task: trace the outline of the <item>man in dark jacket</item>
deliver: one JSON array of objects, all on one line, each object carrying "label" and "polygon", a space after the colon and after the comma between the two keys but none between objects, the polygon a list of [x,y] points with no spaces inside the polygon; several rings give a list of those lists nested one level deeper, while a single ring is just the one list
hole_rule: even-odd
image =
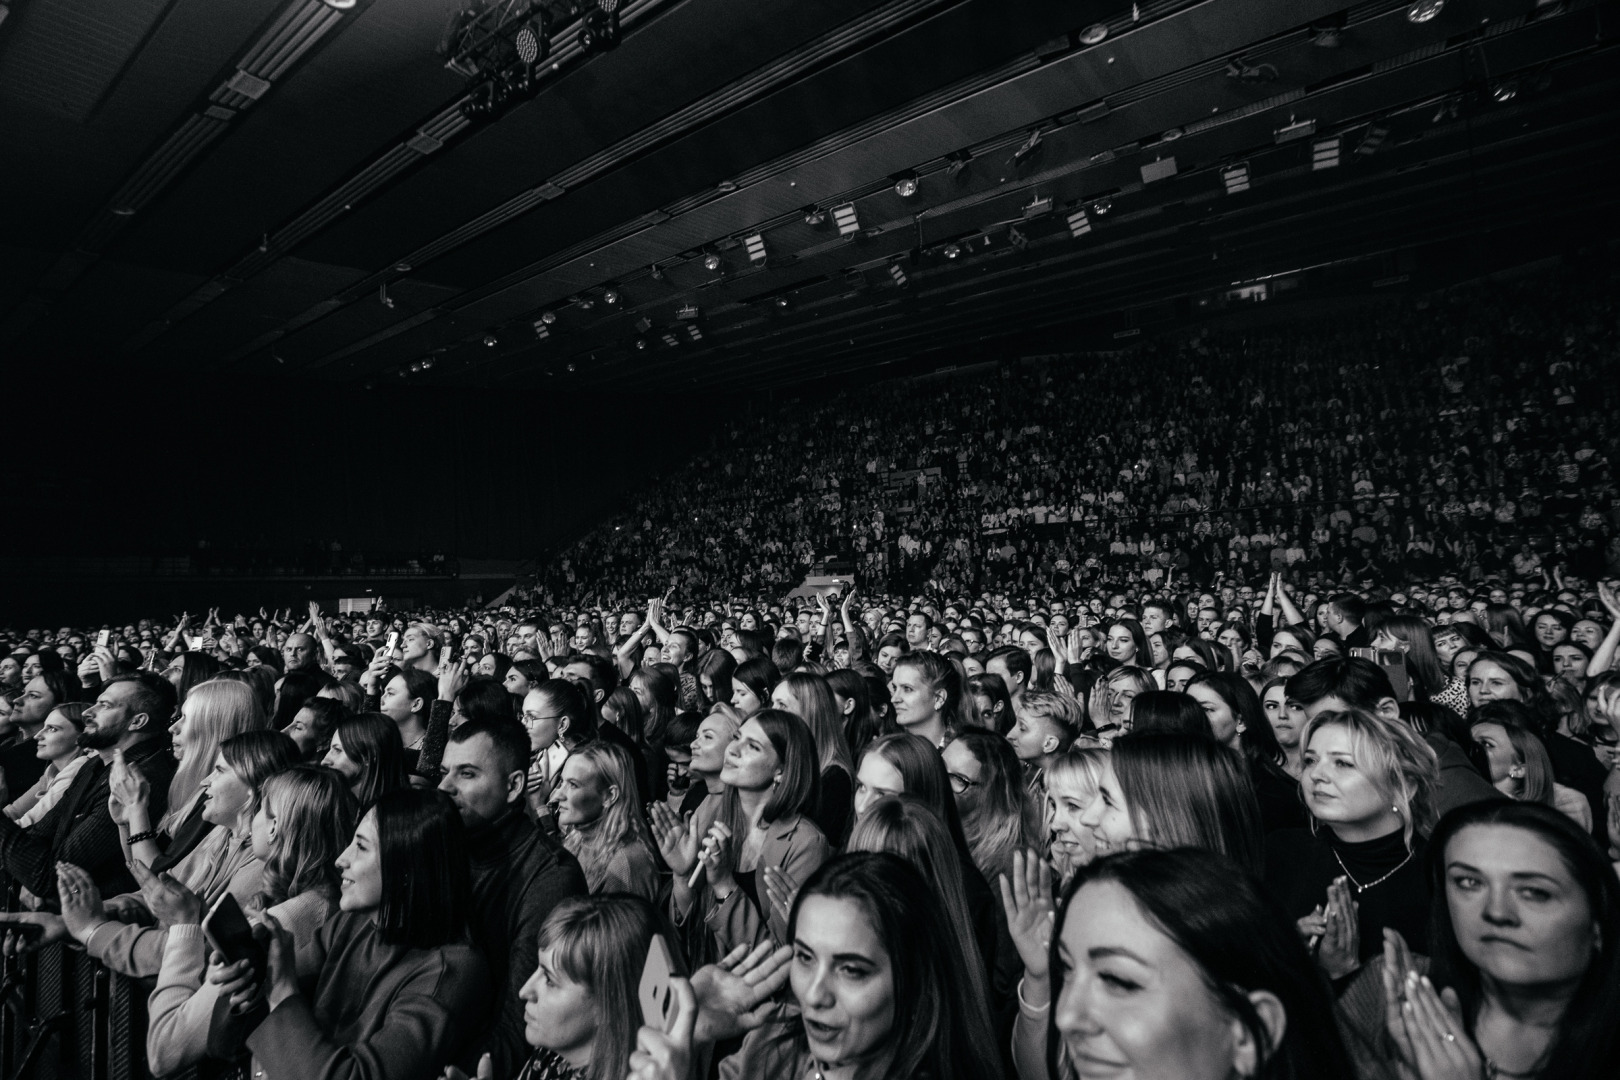
[{"label": "man in dark jacket", "polygon": [[539,931],[548,915],[562,900],[588,894],[584,876],[575,857],[528,819],[524,795],[530,757],[528,736],[521,724],[473,718],[453,730],[443,755],[443,778],[438,787],[454,801],[467,828],[473,883],[472,939],[490,964],[497,1005],[482,1034],[471,1041],[466,1070],[471,1076],[482,1053],[490,1053],[495,1076],[515,1076],[530,1053],[524,1034],[523,1003],[518,994],[537,966]]},{"label": "man in dark jacket", "polygon": [[26,830],[0,814],[0,867],[53,911],[57,908],[56,863],[72,863],[89,873],[104,896],[136,891],[137,886],[125,863],[117,823],[111,817],[108,804],[110,767],[115,752],[122,751],[126,766],[140,771],[150,786],[150,812],[155,821],[166,812],[168,787],[176,767],[166,732],[176,709],[176,690],[167,680],[148,671],[116,676],[103,686],[95,703],[86,711],[78,745],[98,755],[81,769],[57,805]]}]

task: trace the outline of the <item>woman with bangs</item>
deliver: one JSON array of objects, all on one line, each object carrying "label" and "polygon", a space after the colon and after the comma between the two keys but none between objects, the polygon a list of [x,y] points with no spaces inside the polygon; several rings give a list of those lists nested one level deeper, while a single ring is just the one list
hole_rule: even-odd
[{"label": "woman with bangs", "polygon": [[1076,746],[1054,760],[1047,769],[1045,818],[1046,846],[1059,881],[1066,882],[1083,866],[1089,863],[1096,855],[1096,834],[1083,821],[1086,811],[1098,797],[1101,778],[1109,759],[1109,751],[1096,747]]},{"label": "woman with bangs", "polygon": [[1426,834],[1434,825],[1433,791],[1439,769],[1434,750],[1406,724],[1360,709],[1321,711],[1304,726],[1301,785],[1312,828],[1279,830],[1267,838],[1266,883],[1315,950],[1318,963],[1331,978],[1347,977],[1382,949],[1384,927],[1396,929],[1419,950],[1425,952],[1429,895],[1422,869]]},{"label": "woman with bangs", "polygon": [[180,763],[169,786],[168,811],[154,827],[148,815],[149,786],[138,770],[126,769],[116,756],[109,778],[109,791],[129,862],[144,862],[155,874],[170,869],[199,845],[213,827],[204,818],[203,780],[214,768],[222,743],[240,734],[267,728],[269,719],[252,690],[242,683],[214,680],[194,686],[180,709],[180,716],[170,728],[174,753]]},{"label": "woman with bangs", "polygon": [[1285,770],[1286,756],[1266,715],[1260,698],[1244,677],[1228,672],[1209,672],[1189,681],[1186,692],[1202,707],[1216,741],[1242,755],[1261,810],[1263,826],[1267,832],[1304,826],[1308,819],[1299,797],[1298,783]]},{"label": "woman with bangs", "polygon": [[327,753],[321,764],[336,770],[350,785],[364,814],[385,793],[407,786],[405,748],[396,723],[383,713],[370,712],[348,717],[341,721],[332,735]]},{"label": "woman with bangs", "polygon": [[[313,765],[298,765],[273,775],[265,781],[251,827],[253,852],[263,867],[259,892],[245,909],[251,921],[261,921],[267,916],[291,932],[302,978],[311,976],[310,947],[320,926],[337,911],[340,885],[336,861],[354,832],[359,807],[348,787],[333,770]],[[149,1002],[147,1045],[149,1066],[155,1075],[166,1075],[205,1060],[219,1002],[218,982],[204,979],[209,951],[200,924],[203,908],[199,906],[175,909],[156,985]],[[225,965],[216,954],[213,965],[221,979],[246,972],[245,965]]]},{"label": "woman with bangs", "polygon": [[786,908],[772,901],[769,889],[789,897],[830,854],[829,842],[808,815],[815,801],[818,784],[818,752],[808,726],[794,714],[767,708],[744,721],[727,750],[719,779],[727,788],[720,799],[707,800],[689,820],[682,822],[665,805],[653,805],[653,832],[660,853],[674,874],[671,913],[681,928],[688,957],[720,958],[739,945],[753,946],[768,938],[780,945],[787,940]]}]

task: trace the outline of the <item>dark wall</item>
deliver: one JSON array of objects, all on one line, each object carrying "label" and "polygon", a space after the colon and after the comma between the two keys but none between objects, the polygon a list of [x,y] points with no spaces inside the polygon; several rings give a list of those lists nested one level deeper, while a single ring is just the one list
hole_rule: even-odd
[{"label": "dark wall", "polygon": [[186,554],[204,537],[216,548],[296,548],[316,539],[339,539],[347,551],[390,552],[438,551],[468,557],[529,558],[575,534],[646,478],[649,463],[669,463],[690,451],[709,426],[702,402],[558,393],[513,394],[419,386],[366,390],[313,383],[254,382],[183,375],[131,379],[85,371],[82,378],[54,363],[52,369],[0,371],[10,448],[10,494],[2,501],[4,548],[15,554]]}]

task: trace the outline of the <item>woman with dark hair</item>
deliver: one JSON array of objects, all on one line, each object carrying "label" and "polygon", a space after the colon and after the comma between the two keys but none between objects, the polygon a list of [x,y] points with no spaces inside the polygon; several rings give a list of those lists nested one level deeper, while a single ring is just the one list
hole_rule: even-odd
[{"label": "woman with dark hair", "polygon": [[1032,868],[1007,896],[1009,916],[1026,963],[1013,1051],[1021,1077],[1056,1080],[1121,1075],[1189,1080],[1349,1080],[1354,1074],[1335,1021],[1330,993],[1281,911],[1245,870],[1210,850],[1184,848],[1127,852],[1101,858],[1080,869],[1064,892],[1047,948],[1040,938],[1054,911],[1044,874]]},{"label": "woman with dark hair", "polygon": [[1081,815],[1081,824],[1092,830],[1097,855],[1139,847],[1198,847],[1220,852],[1251,871],[1258,872],[1264,861],[1264,843],[1258,806],[1240,758],[1207,737],[1168,732],[1133,733],[1115,740],[1099,778],[1097,796]]},{"label": "woman with dark hair", "polygon": [[733,694],[730,703],[745,720],[770,705],[772,691],[782,677],[775,664],[767,657],[758,657],[739,664],[732,678]]},{"label": "woman with dark hair", "polygon": [[[90,705],[82,702],[69,702],[57,706],[49,712],[34,739],[36,758],[45,764],[39,779],[30,787],[17,793],[3,812],[23,828],[31,826],[59,802],[78,773],[94,756],[78,748],[78,738],[82,731],[84,714]],[[10,710],[10,703],[0,697],[0,711]]]},{"label": "woman with dark hair", "polygon": [[1427,875],[1433,899],[1428,948],[1433,963],[1426,978],[1419,974],[1399,934],[1386,934],[1383,977],[1388,1030],[1404,1068],[1423,1080],[1478,1076],[1535,1080],[1607,1080],[1620,1073],[1620,922],[1620,890],[1612,867],[1592,838],[1557,810],[1533,803],[1507,801],[1471,804],[1448,813],[1431,836]]},{"label": "woman with dark hair", "polygon": [[852,761],[857,761],[867,745],[879,735],[890,733],[880,721],[878,714],[873,711],[869,680],[854,668],[839,668],[827,674],[826,678],[842,718],[845,741],[850,751]]},{"label": "woman with dark hair", "polygon": [[1519,610],[1508,603],[1488,603],[1482,615],[1485,630],[1501,650],[1523,649],[1535,653],[1535,646],[1525,628]]},{"label": "woman with dark hair", "polygon": [[285,730],[305,702],[315,697],[319,691],[334,680],[324,672],[317,670],[294,670],[279,678],[275,684],[275,704],[270,721],[270,727],[275,730]]},{"label": "woman with dark hair", "polygon": [[831,845],[841,847],[849,829],[852,813],[854,763],[844,736],[842,720],[832,690],[823,676],[807,672],[795,672],[787,675],[772,692],[771,706],[798,716],[805,722],[815,739],[819,764],[818,794],[810,815]]},{"label": "woman with dark hair", "polygon": [[179,702],[183,704],[187,695],[193,687],[212,678],[223,670],[223,665],[218,659],[206,653],[189,651],[176,654],[161,674],[176,687]]},{"label": "woman with dark hair", "polygon": [[1427,621],[1416,616],[1401,614],[1382,614],[1375,611],[1368,614],[1368,628],[1372,635],[1372,646],[1377,649],[1395,650],[1404,654],[1406,668],[1417,697],[1431,701],[1445,690],[1449,678],[1434,645],[1434,635]]},{"label": "woman with dark hair", "polygon": [[1104,648],[1107,654],[1116,664],[1123,666],[1152,667],[1151,650],[1141,624],[1133,618],[1121,618],[1109,623],[1105,631]]},{"label": "woman with dark hair", "polygon": [[890,699],[894,706],[895,720],[901,729],[924,738],[937,748],[943,747],[950,734],[962,727],[962,678],[958,668],[935,652],[911,652],[899,660],[890,678]]},{"label": "woman with dark hair", "polygon": [[1211,725],[1198,701],[1186,693],[1170,691],[1151,690],[1139,694],[1132,702],[1129,730],[1134,733],[1153,731],[1172,731],[1192,735],[1211,736]]},{"label": "woman with dark hair", "polygon": [[1016,719],[1012,700],[1004,679],[992,672],[969,677],[963,702],[969,724],[975,724],[1003,736],[1011,729]]},{"label": "woman with dark hair", "polygon": [[698,972],[691,985],[677,979],[677,1021],[667,1034],[659,1023],[642,1027],[630,1064],[635,1080],[686,1080],[694,1050],[693,1025],[700,1011],[712,1020],[697,1037],[712,1040],[746,1034],[739,1052],[719,1062],[721,1080],[832,1077],[950,1080],[1001,1080],[1004,1073],[989,1017],[969,999],[970,960],[952,938],[937,933],[946,920],[939,901],[920,871],[893,854],[864,852],[846,855],[822,865],[795,897],[788,922],[792,950],[721,966],[745,985],[744,1006],[763,1002],[785,982],[798,1006],[796,1017],[766,1023],[775,1013],[758,1007],[742,1013],[734,999],[722,1000],[717,991],[725,983],[722,971]]},{"label": "woman with dark hair", "polygon": [[501,680],[503,686],[509,694],[520,702],[532,688],[552,677],[550,670],[544,661],[537,659],[520,659],[511,662]]},{"label": "woman with dark hair", "polygon": [[738,664],[734,657],[723,648],[715,648],[707,651],[699,660],[697,666],[699,688],[705,702],[704,709],[709,710],[718,704],[731,704],[733,695],[732,682]]},{"label": "woman with dark hair", "polygon": [[1172,663],[1185,660],[1198,661],[1207,671],[1232,671],[1231,654],[1208,640],[1198,637],[1190,637],[1172,652]]},{"label": "woman with dark hair", "polygon": [[886,677],[892,675],[895,665],[910,652],[910,647],[904,635],[900,633],[888,633],[879,639],[874,655],[874,662]]},{"label": "woman with dark hair", "polygon": [[253,646],[246,651],[245,663],[248,668],[261,667],[267,667],[273,670],[275,677],[279,678],[283,670],[283,657],[280,649],[263,644]]},{"label": "woman with dark hair", "polygon": [[1594,825],[1592,808],[1580,793],[1555,781],[1553,766],[1529,711],[1520,701],[1490,701],[1474,710],[1471,734],[1483,751],[1487,766],[1486,776],[1495,788],[1512,799],[1539,803],[1555,807],[1590,832]]},{"label": "woman with dark hair", "polygon": [[667,780],[669,760],[665,752],[668,730],[676,714],[680,695],[679,669],[671,665],[640,666],[630,674],[628,685],[641,709],[641,729],[639,733],[630,733],[645,756],[651,792],[644,794],[653,799],[662,799],[668,795]]},{"label": "woman with dark hair", "polygon": [[475,666],[475,673],[484,676],[491,678],[504,685],[506,676],[511,667],[512,663],[511,657],[502,652],[488,652],[480,656]]},{"label": "woman with dark hair", "polygon": [[707,800],[688,821],[682,822],[663,804],[653,804],[653,833],[665,861],[674,874],[671,909],[677,923],[685,926],[688,957],[722,957],[739,945],[753,946],[768,937],[778,944],[787,942],[786,909],[770,902],[765,871],[780,875],[783,895],[789,896],[831,852],[826,838],[807,815],[814,802],[818,778],[818,759],[814,740],[804,722],[793,714],[767,708],[744,722],[727,750],[719,780],[728,787],[719,800]]},{"label": "woman with dark hair", "polygon": [[344,718],[333,733],[327,754],[321,764],[336,770],[350,785],[363,811],[368,810],[383,795],[407,785],[405,750],[396,724],[384,714],[372,712]]},{"label": "woman with dark hair", "polygon": [[[339,912],[318,931],[312,949],[321,962],[308,996],[297,978],[292,934],[269,918],[268,967],[261,994],[269,1012],[246,1039],[259,1071],[272,1080],[310,1076],[363,1076],[377,1080],[436,1077],[478,1027],[465,1022],[489,1006],[490,975],[485,961],[466,941],[471,898],[470,874],[461,816],[447,796],[437,791],[403,788],[382,795],[362,817],[351,843],[336,862],[341,874]],[[233,1005],[251,1000],[260,993],[248,974],[231,987]]]},{"label": "woman with dark hair", "polygon": [[516,707],[521,700],[512,696],[503,685],[492,678],[473,675],[454,695],[448,723],[451,730],[469,720],[477,719],[493,723],[511,723],[517,719]]},{"label": "woman with dark hair", "polygon": [[1303,827],[1307,822],[1307,815],[1299,796],[1298,784],[1283,768],[1286,757],[1266,716],[1260,698],[1245,678],[1232,672],[1207,672],[1188,682],[1187,692],[1204,710],[1216,741],[1243,755],[1260,808],[1263,827],[1268,832],[1283,828]]}]

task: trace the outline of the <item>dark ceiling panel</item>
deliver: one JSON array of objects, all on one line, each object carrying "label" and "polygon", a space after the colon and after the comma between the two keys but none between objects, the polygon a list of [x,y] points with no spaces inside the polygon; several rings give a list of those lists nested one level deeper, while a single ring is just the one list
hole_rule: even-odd
[{"label": "dark ceiling panel", "polygon": [[117,4],[98,0],[34,0],[23,7],[15,26],[7,29],[4,63],[0,65],[0,109],[34,108],[60,119],[83,124],[91,115],[174,0],[120,0]]}]

